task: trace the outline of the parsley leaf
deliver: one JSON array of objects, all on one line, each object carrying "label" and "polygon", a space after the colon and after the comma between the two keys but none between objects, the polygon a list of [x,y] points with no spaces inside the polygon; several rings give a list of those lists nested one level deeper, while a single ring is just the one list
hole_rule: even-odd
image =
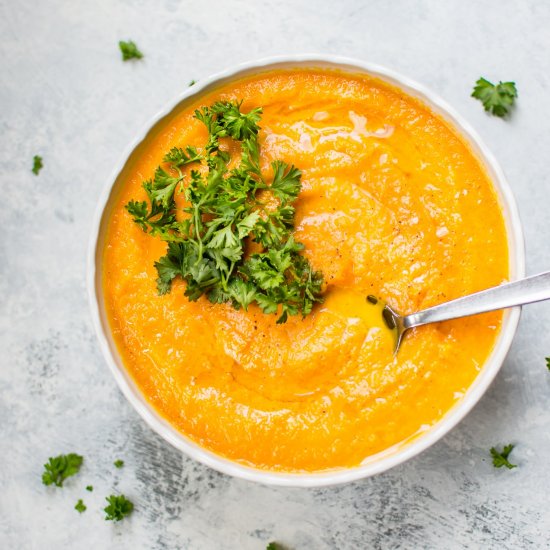
[{"label": "parsley leaf", "polygon": [[549,371],[550,371],[550,357],[546,357],[545,360],[546,358],[546,365]]},{"label": "parsley leaf", "polygon": [[173,197],[176,186],[181,180],[181,178],[173,177],[160,167],[155,171],[155,176],[153,181],[149,183],[148,193],[151,200],[160,204],[165,209],[172,207]]},{"label": "parsley leaf", "polygon": [[93,486],[91,485],[87,485],[85,489],[90,492],[94,491],[93,490]]},{"label": "parsley leaf", "polygon": [[184,151],[183,149],[176,147],[172,148],[165,156],[163,160],[167,163],[171,163],[175,167],[180,167],[192,163],[201,161],[202,155],[198,152],[196,148],[191,146],[187,146]]},{"label": "parsley leaf", "polygon": [[33,165],[32,172],[36,175],[38,175],[40,170],[43,168],[43,160],[41,156],[37,155],[36,154],[33,158]]},{"label": "parsley leaf", "polygon": [[115,467],[119,469],[123,467],[124,465],[124,461],[120,459],[118,459],[113,463]]},{"label": "parsley leaf", "polygon": [[83,457],[75,453],[71,453],[66,455],[60,455],[56,457],[50,457],[48,463],[44,464],[45,471],[42,475],[42,482],[48,486],[53,484],[61,488],[65,479],[75,474],[79,471],[83,461]]},{"label": "parsley leaf", "polygon": [[196,85],[196,81],[195,80],[191,80],[188,85],[188,87],[190,87],[194,85],[195,83]]},{"label": "parsley leaf", "polygon": [[[242,102],[217,102],[195,111],[195,118],[205,124],[209,135],[202,154],[195,146],[174,147],[163,158],[164,166],[158,167],[152,180],[146,180],[142,185],[149,201],[130,201],[125,207],[141,229],[168,242],[167,253],[154,263],[158,275],[157,288],[159,295],[170,293],[174,279],[180,278],[186,282],[185,296],[194,301],[205,295],[213,303],[229,302],[237,309],[246,309],[255,302],[265,314],[279,314],[277,322],[284,323],[290,315],[309,314],[315,302],[322,302],[323,275],[313,270],[309,262],[301,253],[304,247],[293,238],[295,208],[291,205],[297,198],[301,188],[301,172],[294,166],[276,159],[271,165],[273,176],[270,184],[264,177],[260,167],[259,123],[262,111],[259,107],[244,114],[241,110]],[[232,139],[240,144],[240,158],[232,159],[230,154],[220,148],[220,138]],[[179,185],[186,201],[177,217],[174,196]],[[194,162],[203,168],[183,173],[181,168]],[[254,253],[248,252],[251,242],[256,244]]]},{"label": "parsley leaf", "polygon": [[132,59],[139,59],[143,58],[142,52],[138,49],[136,44],[132,41],[119,41],[119,46],[122,56],[123,62]]},{"label": "parsley leaf", "polygon": [[300,181],[301,173],[298,169],[293,166],[289,167],[283,161],[275,161],[271,164],[274,175],[273,181],[270,188],[273,193],[281,202],[283,204],[294,201],[297,197],[301,187]]},{"label": "parsley leaf", "polygon": [[74,508],[80,513],[83,513],[87,508],[82,499],[79,499],[76,504]]},{"label": "parsley leaf", "polygon": [[157,270],[158,275],[157,284],[157,289],[160,296],[170,292],[172,280],[177,276],[182,274],[182,266],[183,256],[185,253],[185,243],[169,243],[168,248],[168,254],[160,258],[154,265]]},{"label": "parsley leaf", "polygon": [[280,546],[278,544],[274,542],[270,542],[266,547],[266,550],[281,550]]},{"label": "parsley leaf", "polygon": [[[131,214],[135,222],[141,227],[144,232],[149,232],[153,235],[157,235],[166,240],[170,240],[170,235],[169,231],[176,220],[174,213],[170,211],[173,205],[173,195],[171,201],[165,189],[153,189],[153,183],[150,179],[141,183],[151,203],[150,211],[146,201],[139,202],[135,201],[130,201],[126,206],[127,211]],[[158,202],[154,197],[159,197],[164,200]]]},{"label": "parsley leaf", "polygon": [[120,521],[125,517],[131,514],[134,508],[134,504],[123,495],[112,495],[106,498],[108,505],[103,509],[106,514],[105,520]]},{"label": "parsley leaf", "polygon": [[247,275],[261,288],[265,290],[276,288],[282,285],[285,280],[284,275],[272,262],[269,254],[264,253],[260,254],[254,254],[247,262]]},{"label": "parsley leaf", "polygon": [[512,451],[515,445],[510,444],[503,447],[503,450],[499,452],[495,447],[490,448],[490,453],[493,459],[493,464],[497,469],[504,466],[510,469],[517,467],[517,465],[513,464],[508,461],[508,457]]},{"label": "parsley leaf", "polygon": [[504,117],[509,114],[514,103],[515,99],[518,95],[514,82],[500,82],[496,85],[481,77],[476,83],[471,96],[481,101],[486,111],[491,112],[494,116]]},{"label": "parsley leaf", "polygon": [[244,171],[244,176],[248,173],[258,178],[261,178],[261,173],[259,163],[259,147],[257,139],[253,138],[248,138],[242,142],[241,148],[242,150],[241,164],[240,169]]},{"label": "parsley leaf", "polygon": [[249,235],[260,218],[260,214],[256,211],[249,214],[243,218],[236,224],[236,228],[238,233],[238,238],[241,239]]},{"label": "parsley leaf", "polygon": [[241,307],[247,311],[249,305],[253,302],[256,297],[256,288],[251,282],[238,278],[233,278],[228,286],[229,294],[233,300],[233,304],[236,308]]},{"label": "parsley leaf", "polygon": [[258,133],[259,129],[258,122],[260,121],[262,110],[261,108],[256,108],[245,114],[240,111],[241,103],[223,102],[217,102],[211,106],[210,111],[216,115],[219,123],[226,131],[227,135],[239,141],[245,140]]}]

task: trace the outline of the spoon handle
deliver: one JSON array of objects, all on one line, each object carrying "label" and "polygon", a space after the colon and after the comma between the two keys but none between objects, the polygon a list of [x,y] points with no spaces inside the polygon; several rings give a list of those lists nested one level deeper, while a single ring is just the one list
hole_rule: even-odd
[{"label": "spoon handle", "polygon": [[550,299],[550,272],[545,272],[540,274],[498,286],[447,302],[404,317],[403,324],[405,329],[423,325],[430,323],[443,321],[519,305]]}]

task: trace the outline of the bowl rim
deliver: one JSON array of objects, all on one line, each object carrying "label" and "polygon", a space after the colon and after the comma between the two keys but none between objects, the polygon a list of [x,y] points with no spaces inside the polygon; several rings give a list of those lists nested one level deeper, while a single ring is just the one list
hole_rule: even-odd
[{"label": "bowl rim", "polygon": [[500,333],[490,355],[464,397],[431,427],[421,434],[374,455],[355,467],[318,472],[290,473],[268,471],[241,464],[205,449],[171,426],[147,401],[125,368],[112,337],[108,321],[102,319],[101,284],[101,272],[97,264],[101,233],[107,208],[117,180],[135,149],[145,140],[150,131],[184,101],[192,97],[199,96],[206,90],[223,82],[266,71],[295,67],[328,68],[355,74],[366,73],[391,84],[418,98],[450,123],[470,145],[489,175],[499,199],[506,225],[511,280],[523,277],[525,273],[524,238],[518,208],[511,189],[496,159],[470,124],[449,104],[423,85],[393,70],[380,65],[348,57],[314,53],[306,54],[271,56],[235,65],[201,80],[175,96],[154,116],[149,119],[126,148],[110,174],[101,192],[93,218],[88,249],[86,275],[88,297],[92,320],[102,353],[121,391],[145,422],[161,437],[188,456],[218,471],[231,476],[268,485],[296,487],[321,487],[351,482],[384,472],[419,454],[439,440],[460,422],[479,401],[500,369],[514,337],[520,317],[520,307],[505,311]]}]

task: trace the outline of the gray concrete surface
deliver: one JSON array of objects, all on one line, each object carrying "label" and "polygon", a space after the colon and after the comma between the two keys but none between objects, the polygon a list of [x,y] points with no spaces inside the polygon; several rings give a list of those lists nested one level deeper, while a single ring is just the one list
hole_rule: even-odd
[{"label": "gray concrete surface", "polygon": [[[291,550],[418,549],[538,549],[550,546],[550,436],[550,376],[543,357],[550,355],[550,303],[526,307],[514,345],[495,383],[469,417],[429,451],[383,475],[341,487],[316,490],[270,488],[228,478],[182,456],[147,428],[121,395],[101,356],[90,323],[85,287],[85,254],[93,210],[106,179],[125,147],[145,122],[188,83],[238,62],[267,55],[310,51],[347,55],[383,64],[426,84],[455,106],[477,129],[502,164],[517,197],[525,228],[529,273],[550,269],[550,174],[550,4],[546,1],[401,1],[209,0],[198,1],[154,0],[0,0],[1,125],[0,294],[0,547],[7,549],[264,549],[267,541],[278,540]],[[468,96],[478,76],[517,81],[520,98],[512,119],[505,122],[485,115],[479,103]],[[81,473],[60,490],[44,487],[39,478],[47,456],[76,450],[86,457]],[[117,525],[102,520],[103,498],[114,490],[125,492],[137,505],[132,518]],[[493,469],[487,453],[492,444],[517,443],[513,456],[520,466],[512,471]],[[147,57],[138,63],[121,63],[117,40],[133,38]],[[43,155],[44,167],[38,178],[30,172],[33,154]],[[82,497],[89,509],[80,516],[72,507]],[[116,471],[111,462],[123,457],[126,467]],[[89,483],[95,487],[93,494],[83,490]]]}]

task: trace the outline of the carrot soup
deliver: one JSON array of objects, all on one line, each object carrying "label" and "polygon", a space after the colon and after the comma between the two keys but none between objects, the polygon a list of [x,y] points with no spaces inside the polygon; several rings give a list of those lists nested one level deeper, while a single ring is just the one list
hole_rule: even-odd
[{"label": "carrot soup", "polygon": [[[103,288],[111,329],[127,369],[150,404],[180,432],[207,449],[245,465],[279,472],[311,472],[357,466],[366,458],[416,436],[441,419],[471,385],[491,351],[500,328],[502,314],[498,312],[413,329],[396,358],[393,354],[393,334],[384,325],[380,307],[365,299],[370,295],[386,301],[399,312],[409,313],[501,283],[510,275],[505,223],[494,188],[479,160],[454,128],[418,100],[376,78],[327,70],[296,69],[267,72],[231,82],[204,95],[169,118],[131,167],[111,215],[104,254]],[[293,238],[305,246],[301,253],[323,278],[322,299],[305,315],[290,315],[283,324],[252,302],[247,310],[201,297],[194,302],[184,295],[187,283],[175,277],[168,293],[158,295],[155,264],[166,253],[167,243],[142,231],[125,207],[131,200],[146,198],[142,182],[151,178],[169,150],[191,144],[203,152],[209,135],[204,125],[194,117],[195,110],[219,101],[242,101],[242,112],[262,107],[258,137],[260,169],[267,174],[273,161],[280,160],[301,170],[301,188],[296,200]],[[184,192],[174,195],[179,208],[185,204]],[[227,154],[240,154],[234,143],[226,149]]]}]

